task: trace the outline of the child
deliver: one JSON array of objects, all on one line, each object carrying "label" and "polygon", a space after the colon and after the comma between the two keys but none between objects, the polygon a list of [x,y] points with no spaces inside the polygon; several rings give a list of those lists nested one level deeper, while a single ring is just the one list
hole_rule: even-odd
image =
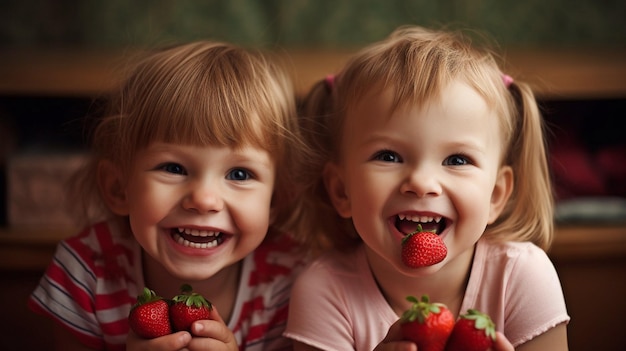
[{"label": "child", "polygon": [[[446,304],[456,317],[471,307],[491,315],[500,333],[497,350],[567,350],[566,325],[569,320],[556,271],[544,251],[549,247],[553,235],[551,191],[541,118],[529,87],[502,74],[491,54],[471,46],[460,34],[432,31],[413,26],[395,30],[389,38],[358,53],[339,74],[317,84],[303,103],[304,122],[310,144],[318,149],[319,157],[311,162],[310,174],[315,175],[304,201],[311,209],[302,211],[302,229],[315,228],[306,239],[321,251],[332,248],[302,273],[293,288],[286,335],[296,341],[296,350],[372,350],[393,349],[415,350],[415,345],[401,339],[397,328],[399,316],[411,306],[406,297],[428,295],[430,300]],[[448,251],[443,261],[418,268],[408,267],[401,258],[402,238],[419,227],[437,233]]]},{"label": "child", "polygon": [[[142,60],[123,85],[118,98],[111,103],[112,110],[98,124],[93,135],[93,158],[80,175],[77,189],[87,200],[84,207],[92,212],[100,206],[109,212],[108,220],[93,224],[77,236],[61,242],[49,267],[29,301],[31,309],[57,320],[64,350],[83,348],[117,350],[130,349],[177,350],[182,349],[277,350],[291,347],[291,341],[281,336],[286,323],[289,293],[294,276],[303,262],[293,251],[295,246],[284,233],[291,212],[295,188],[295,174],[304,144],[299,138],[293,90],[288,76],[264,55],[226,44],[206,42],[197,42],[163,50]],[[188,284],[214,304],[213,319],[194,323],[191,333],[181,332],[145,341],[129,331],[128,313],[145,285],[167,299],[178,295],[183,282]]]}]

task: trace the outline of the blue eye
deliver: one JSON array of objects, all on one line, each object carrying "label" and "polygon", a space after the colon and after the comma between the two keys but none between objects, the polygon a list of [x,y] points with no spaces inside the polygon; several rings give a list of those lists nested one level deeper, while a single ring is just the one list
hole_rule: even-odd
[{"label": "blue eye", "polygon": [[228,173],[226,178],[230,180],[240,181],[244,181],[249,179],[253,177],[252,176],[250,172],[244,169],[238,168],[234,168],[236,169],[233,169]]},{"label": "blue eye", "polygon": [[182,165],[175,163],[166,163],[159,166],[158,169],[160,169],[166,172],[174,174],[186,175],[187,173],[185,169]]},{"label": "blue eye", "polygon": [[388,150],[381,150],[374,154],[372,158],[373,160],[385,162],[399,163],[403,161],[402,160],[400,156],[395,152]]},{"label": "blue eye", "polygon": [[452,155],[445,159],[443,163],[444,165],[451,166],[459,166],[466,165],[471,163],[467,157],[462,155]]}]

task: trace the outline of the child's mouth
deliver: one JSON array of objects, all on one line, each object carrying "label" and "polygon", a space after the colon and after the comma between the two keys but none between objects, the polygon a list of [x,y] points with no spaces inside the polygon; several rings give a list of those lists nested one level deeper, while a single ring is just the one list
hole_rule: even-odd
[{"label": "child's mouth", "polygon": [[224,242],[224,234],[220,232],[202,230],[185,228],[173,228],[171,234],[173,239],[179,244],[188,247],[202,249],[212,248],[217,246]]},{"label": "child's mouth", "polygon": [[418,225],[422,227],[422,231],[427,231],[432,232],[439,235],[443,232],[446,227],[446,219],[440,216],[412,216],[404,214],[399,214],[401,215],[396,216],[395,227],[401,232],[405,234],[409,234],[416,231],[418,229]]}]

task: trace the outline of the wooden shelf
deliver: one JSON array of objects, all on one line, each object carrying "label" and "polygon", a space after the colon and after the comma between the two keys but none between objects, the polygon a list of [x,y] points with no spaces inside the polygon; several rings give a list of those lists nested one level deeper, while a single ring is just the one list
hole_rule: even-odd
[{"label": "wooden shelf", "polygon": [[57,243],[64,238],[69,237],[73,233],[69,230],[31,229],[12,229],[2,228],[0,231],[0,270],[15,270],[19,271],[42,270],[48,265],[53,255]]},{"label": "wooden shelf", "polygon": [[[549,254],[552,259],[559,262],[572,261],[581,261],[601,259],[626,258],[626,224],[621,225],[597,226],[594,225],[559,226],[556,231],[555,239]],[[48,264],[54,252],[55,247],[58,241],[73,234],[71,230],[49,230],[17,229],[1,228],[0,233],[0,270],[43,270]]]},{"label": "wooden shelf", "polygon": [[626,224],[614,225],[598,225],[586,224],[576,225],[571,224],[565,225],[557,226],[555,238],[549,254],[553,259],[562,261],[569,260],[602,259],[626,258]]},{"label": "wooden shelf", "polygon": [[[93,96],[111,90],[121,77],[121,72],[137,53],[131,50],[123,52],[103,51],[40,50],[5,52],[0,55],[0,94],[71,96]],[[576,50],[554,50],[548,49],[536,50],[505,50],[502,55],[506,64],[504,69],[513,76],[531,83],[539,97],[576,99],[583,98],[625,98],[626,92],[626,50],[592,49],[581,48]],[[355,50],[285,50],[283,54],[287,61],[292,66],[297,95],[305,93],[313,83],[329,74],[337,72]]]}]

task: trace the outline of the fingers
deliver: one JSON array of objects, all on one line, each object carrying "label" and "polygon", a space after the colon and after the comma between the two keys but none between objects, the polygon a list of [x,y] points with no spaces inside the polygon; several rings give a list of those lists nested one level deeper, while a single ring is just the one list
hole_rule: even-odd
[{"label": "fingers", "polygon": [[238,349],[235,338],[232,332],[225,323],[215,307],[211,310],[210,319],[197,321],[193,323],[191,328],[192,334],[184,331],[175,333],[152,339],[145,339],[138,336],[131,330],[128,334],[126,342],[126,347],[127,351],[175,351],[183,349],[193,350],[212,350],[237,351]]},{"label": "fingers", "polygon": [[179,332],[175,333],[152,339],[145,339],[138,336],[131,330],[128,334],[126,342],[126,350],[129,351],[171,351],[180,350],[186,347],[192,339],[191,335],[187,332]]},{"label": "fingers", "polygon": [[190,344],[190,349],[201,348],[199,345],[201,344],[205,347],[212,349],[227,350],[237,350],[237,345],[234,335],[223,320],[215,307],[211,310],[210,319],[197,321],[192,324],[192,334],[198,338],[194,337]]}]

